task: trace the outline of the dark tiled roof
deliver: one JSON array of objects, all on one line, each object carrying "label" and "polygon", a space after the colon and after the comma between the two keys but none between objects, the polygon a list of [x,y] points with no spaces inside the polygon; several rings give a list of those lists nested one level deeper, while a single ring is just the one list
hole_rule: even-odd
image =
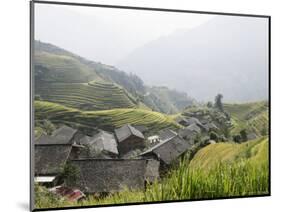
[{"label": "dark tiled roof", "polygon": [[187,129],[197,133],[201,133],[201,131],[200,127],[196,124],[194,124],[196,123],[192,124],[185,128]]},{"label": "dark tiled roof", "polygon": [[168,165],[189,149],[192,145],[188,142],[184,140],[178,136],[176,136],[172,138],[165,141],[161,142],[153,147],[149,149],[140,155],[144,155],[148,154],[153,153],[166,164]]},{"label": "dark tiled roof", "polygon": [[57,144],[57,140],[53,137],[48,135],[43,135],[41,136],[37,139],[35,140],[35,144],[40,145],[53,144]]},{"label": "dark tiled roof", "polygon": [[83,160],[74,160],[70,162],[70,163],[78,168],[78,172],[79,174],[78,178],[74,184],[69,186],[77,187],[81,190],[86,193],[111,192],[115,192],[120,191],[126,188],[131,189],[144,188],[144,179],[146,168],[146,160],[138,159],[134,160],[110,159],[85,159]]},{"label": "dark tiled roof", "polygon": [[192,117],[188,119],[187,120],[188,125],[195,124],[197,124],[199,126],[203,126],[201,122],[199,121],[200,120],[194,117]]},{"label": "dark tiled roof", "polygon": [[183,128],[185,129],[180,129],[178,133],[180,137],[185,138],[191,138],[197,134],[197,132],[195,132],[189,128]]},{"label": "dark tiled roof", "polygon": [[216,130],[219,128],[213,123],[211,122],[204,125],[204,127],[208,130]]},{"label": "dark tiled roof", "polygon": [[183,122],[187,123],[187,119],[181,116],[177,116],[179,117],[176,117],[175,121],[178,123]]},{"label": "dark tiled roof", "polygon": [[39,144],[41,145],[35,145],[35,154],[34,152],[35,158],[35,174],[36,176],[45,175],[56,175],[60,173],[68,158],[71,151],[72,147],[71,145],[61,144],[45,145]]},{"label": "dark tiled roof", "polygon": [[146,126],[140,125],[133,125],[133,127],[142,133],[145,133],[148,129]]},{"label": "dark tiled roof", "polygon": [[110,153],[118,155],[117,143],[115,138],[114,135],[108,132],[104,131],[100,131],[99,133],[92,137],[88,136],[83,136],[83,137],[79,139],[78,143],[82,145],[86,145],[91,147],[99,151],[103,152]]},{"label": "dark tiled roof", "polygon": [[133,135],[140,138],[144,139],[144,137],[142,133],[135,128],[128,124],[120,128],[116,129],[115,128],[115,133],[119,143],[120,142],[121,142],[125,140],[132,135]]},{"label": "dark tiled roof", "polygon": [[170,129],[166,128],[166,129],[161,130],[158,132],[160,140],[164,141],[165,140],[175,137],[177,134],[177,133]]},{"label": "dark tiled roof", "polygon": [[67,126],[63,126],[53,132],[52,136],[57,140],[57,143],[62,143],[60,144],[67,143],[73,143],[73,140],[72,139],[77,131],[77,130]]}]

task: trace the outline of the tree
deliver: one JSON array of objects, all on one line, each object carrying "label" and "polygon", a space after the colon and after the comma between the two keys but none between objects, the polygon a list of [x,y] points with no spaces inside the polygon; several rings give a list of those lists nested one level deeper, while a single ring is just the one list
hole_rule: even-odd
[{"label": "tree", "polygon": [[221,111],[224,111],[223,108],[222,100],[223,96],[222,94],[218,94],[215,98],[215,107]]},{"label": "tree", "polygon": [[238,143],[240,143],[242,139],[241,140],[241,135],[234,135],[233,138],[234,141]]},{"label": "tree", "polygon": [[213,140],[218,141],[218,136],[215,132],[211,131],[210,134],[210,139]]},{"label": "tree", "polygon": [[79,171],[78,168],[73,165],[72,165],[68,163],[63,167],[61,174],[59,176],[59,181],[60,183],[64,182],[68,185],[73,185],[75,184],[77,180],[79,175]]},{"label": "tree", "polygon": [[224,125],[222,128],[223,136],[224,134],[225,138],[229,138],[230,134],[230,130],[228,126]]},{"label": "tree", "polygon": [[212,102],[208,101],[207,103],[207,107],[210,108],[214,107],[213,106]]},{"label": "tree", "polygon": [[247,141],[248,137],[247,139],[247,133],[246,129],[244,129],[240,131],[240,133],[242,141]]}]

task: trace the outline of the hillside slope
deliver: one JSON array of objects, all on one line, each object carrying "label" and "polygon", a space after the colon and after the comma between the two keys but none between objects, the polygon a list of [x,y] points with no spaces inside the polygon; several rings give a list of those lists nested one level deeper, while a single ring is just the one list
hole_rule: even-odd
[{"label": "hillside slope", "polygon": [[247,142],[241,144],[231,143],[220,143],[209,145],[203,148],[197,152],[193,158],[190,163],[190,168],[210,169],[214,168],[220,163],[238,163],[245,160],[249,161],[251,163],[259,163],[259,165],[268,165],[268,137],[264,137],[258,139]]},{"label": "hillside slope", "polygon": [[[102,109],[127,108],[136,106],[153,108],[153,110],[166,113],[175,113],[188,105],[192,104],[193,100],[184,93],[166,88],[164,93],[162,89],[153,89],[153,91],[148,87],[144,85],[143,81],[137,76],[133,74],[128,74],[114,67],[100,63],[88,60],[51,44],[44,43],[39,41],[35,41],[34,69],[35,83],[35,94],[43,100],[54,102],[79,109],[98,110]],[[112,91],[112,101],[108,101],[109,96]],[[97,82],[96,84],[93,83],[87,84],[92,81]],[[145,95],[148,93],[152,93],[152,95]]]},{"label": "hillside slope", "polygon": [[232,134],[238,133],[241,129],[247,129],[248,131],[256,133],[258,135],[267,135],[268,133],[269,114],[268,110],[269,110],[267,101],[260,101],[262,102],[257,102],[241,104],[224,104],[224,109],[231,115],[232,119],[233,127],[231,130]]},{"label": "hillside slope", "polygon": [[42,83],[38,86],[35,87],[35,94],[43,100],[62,104],[69,107],[77,108],[85,110],[104,110],[116,108],[131,108],[136,106],[136,100],[131,96],[122,88],[112,83],[101,81],[93,81],[88,83]]},{"label": "hillside slope", "polygon": [[48,102],[39,101],[35,101],[34,105],[35,107],[35,122],[39,122],[43,120],[48,120],[56,124],[64,124],[73,126],[78,128],[87,129],[97,129],[97,128],[105,130],[112,131],[116,128],[128,124],[143,125],[148,127],[152,131],[161,129],[166,127],[177,128],[178,126],[171,117],[160,113],[147,110],[139,109],[115,109],[111,110],[91,111],[83,111],[63,106],[62,105]]}]

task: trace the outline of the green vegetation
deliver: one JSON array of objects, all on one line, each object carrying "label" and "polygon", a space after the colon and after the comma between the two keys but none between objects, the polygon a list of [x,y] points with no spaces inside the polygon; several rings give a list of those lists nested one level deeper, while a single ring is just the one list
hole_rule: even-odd
[{"label": "green vegetation", "polygon": [[258,135],[267,135],[268,133],[268,102],[266,101],[262,101],[260,102],[249,103],[241,104],[224,104],[224,110],[231,114],[233,126],[231,130],[232,135],[233,134],[239,134],[241,130],[246,129],[251,132],[253,132],[257,134]]},{"label": "green vegetation", "polygon": [[193,104],[194,100],[187,96],[187,94],[183,92],[179,92],[175,90],[168,89],[167,87],[160,87],[154,86],[150,88],[147,88],[147,94],[143,97],[143,101],[144,103],[155,111],[157,111],[168,114],[172,114],[177,113],[184,109],[184,108]]},{"label": "green vegetation", "polygon": [[57,55],[45,52],[36,52],[34,62],[35,60],[35,78],[36,82],[44,81],[45,82],[53,82],[76,83],[81,83],[90,81],[98,78],[97,73],[91,68],[82,63],[76,58],[66,55]]},{"label": "green vegetation", "polygon": [[42,83],[37,86],[35,90],[36,94],[40,96],[42,100],[58,103],[66,106],[86,110],[104,110],[116,108],[130,108],[135,107],[136,101],[126,91],[115,84],[107,82],[101,81],[92,81],[88,83],[50,83],[46,84]]},{"label": "green vegetation", "polygon": [[[200,150],[191,161],[188,169],[188,161],[184,158],[181,163],[170,172],[167,177],[160,182],[156,182],[147,188],[146,192],[138,191],[132,191],[126,190],[117,194],[113,194],[105,198],[98,199],[93,197],[89,197],[85,200],[79,203],[70,203],[63,202],[54,206],[59,207],[109,204],[118,204],[134,202],[144,202],[187,199],[197,199],[238,196],[257,195],[261,195],[268,194],[268,138],[263,138],[258,140],[240,144],[222,143],[210,145]],[[37,207],[52,207],[52,202],[46,198],[44,203],[36,204]]]},{"label": "green vegetation", "polygon": [[220,143],[209,145],[202,149],[198,151],[194,158],[192,160],[190,164],[190,168],[196,168],[200,167],[203,169],[210,169],[218,164],[222,162],[227,163],[231,163],[238,162],[238,163],[242,160],[246,159],[252,161],[257,158],[263,159],[259,163],[268,164],[268,138],[261,138],[256,140],[251,141],[240,144],[232,143]]},{"label": "green vegetation", "polygon": [[35,107],[35,121],[39,120],[38,121],[46,119],[56,124],[60,123],[61,124],[74,125],[79,128],[98,128],[111,131],[115,128],[123,126],[125,124],[129,124],[144,125],[155,131],[167,127],[175,128],[180,127],[173,120],[170,116],[166,115],[160,113],[147,110],[139,109],[131,108],[133,109],[117,109],[97,111],[83,111],[63,106],[59,104],[48,102],[39,101],[35,101],[34,105]]}]

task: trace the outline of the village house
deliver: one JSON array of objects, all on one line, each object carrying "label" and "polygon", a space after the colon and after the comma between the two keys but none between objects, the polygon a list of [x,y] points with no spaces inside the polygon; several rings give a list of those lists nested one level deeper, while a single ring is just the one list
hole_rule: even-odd
[{"label": "village house", "polygon": [[158,134],[161,141],[162,141],[173,138],[173,137],[177,136],[177,133],[172,130],[168,128],[166,128],[161,130],[158,132]]},{"label": "village house", "polygon": [[[196,130],[193,130],[193,127],[187,127],[183,129],[181,129],[178,131],[178,135],[182,138],[186,140],[189,140],[193,142],[193,141],[198,133],[198,129],[196,127]],[[200,129],[199,130],[200,132]]]},{"label": "village house", "polygon": [[142,125],[133,125],[133,127],[139,131],[144,134],[148,131],[148,128],[146,126]]},{"label": "village house", "polygon": [[208,131],[216,131],[220,129],[212,122],[207,122],[209,123],[204,124],[204,126],[207,130]]},{"label": "village house", "polygon": [[118,144],[118,148],[119,154],[123,155],[133,150],[138,149],[143,149],[145,146],[144,135],[139,131],[135,128],[128,124],[120,128],[116,129],[115,128],[115,133],[117,140]]},{"label": "village house", "polygon": [[72,187],[78,188],[86,194],[107,193],[112,193],[121,191],[125,189],[145,189],[145,175],[146,171],[147,161],[142,159],[80,159],[70,161],[70,165],[76,167],[78,175],[73,182],[68,182],[67,186]]},{"label": "village house", "polygon": [[72,145],[70,144],[35,144],[35,162],[34,166],[35,174],[35,182],[44,184],[49,186],[55,184],[55,181],[57,177],[62,171],[68,159],[72,149]]},{"label": "village house", "polygon": [[184,140],[178,136],[174,136],[176,137],[171,138],[159,143],[151,148],[140,154],[143,158],[152,158],[160,160],[160,165],[161,169],[164,169],[170,165],[184,153],[189,149],[191,148],[192,144],[187,141]]},{"label": "village house", "polygon": [[100,132],[93,136],[89,136],[85,135],[78,139],[77,144],[86,147],[82,149],[76,159],[83,158],[91,157],[94,158],[117,158],[119,154],[117,146],[117,142],[113,134],[108,132],[104,131],[101,130]]},{"label": "village house", "polygon": [[198,118],[192,117],[185,120],[187,120],[187,125],[185,126],[190,126],[196,124],[199,128],[200,126],[200,128],[204,133],[204,131],[207,132],[208,130],[199,120]]},{"label": "village house", "polygon": [[57,129],[52,133],[52,137],[54,137],[56,141],[56,143],[66,144],[67,143],[73,143],[75,142],[74,139],[75,136],[74,136],[77,132],[77,130],[70,127],[64,125],[64,126],[61,127]]},{"label": "village house", "polygon": [[175,120],[177,123],[183,126],[188,126],[189,125],[187,119],[181,116],[178,116]]}]

